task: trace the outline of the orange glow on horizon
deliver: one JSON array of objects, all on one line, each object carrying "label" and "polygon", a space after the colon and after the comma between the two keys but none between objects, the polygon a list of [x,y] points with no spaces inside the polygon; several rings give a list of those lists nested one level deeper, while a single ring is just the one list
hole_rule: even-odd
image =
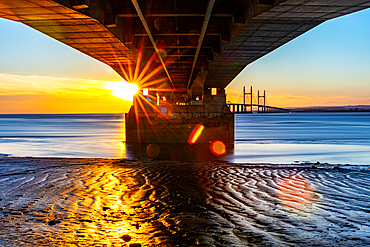
[{"label": "orange glow on horizon", "polygon": [[[103,75],[97,79],[72,78],[31,75],[16,75],[0,73],[0,96],[5,96],[0,99],[0,113],[106,113],[119,113],[128,112],[132,104],[134,94],[140,89],[150,87],[164,91],[174,89],[169,83],[170,79],[160,72],[164,69],[162,64],[156,64],[155,60],[157,56],[156,52],[144,54],[144,40],[143,38],[139,50],[127,51],[127,57],[131,60],[117,64],[116,72],[110,71],[109,77]],[[121,55],[115,53],[113,46],[111,52],[118,60]],[[175,58],[170,58],[165,60],[165,64],[171,63]],[[118,78],[123,78],[120,82]]]},{"label": "orange glow on horizon", "polygon": [[0,113],[40,114],[47,113],[120,113],[128,112],[132,104],[134,94],[140,89],[152,87],[157,91],[161,91],[174,90],[168,86],[168,77],[158,76],[158,74],[163,68],[162,64],[153,68],[155,52],[151,57],[148,62],[144,64],[142,51],[139,50],[136,63],[130,63],[120,64],[120,74],[124,79],[119,81],[114,77],[94,79],[72,78],[31,75],[17,75],[0,73],[0,96],[5,96],[0,98]]},{"label": "orange glow on horizon", "polygon": [[[337,106],[360,105],[369,105],[370,97],[366,96],[359,97],[361,96],[327,95],[298,94],[282,94],[278,92],[268,92],[267,99],[271,106],[286,108],[303,107],[328,106]],[[241,95],[241,89],[231,89],[234,87],[234,83],[230,87],[226,89],[227,101],[234,103],[242,103],[243,101]],[[253,102],[256,103],[257,99],[255,93],[253,93]],[[250,102],[250,97],[246,98],[248,103]]]},{"label": "orange glow on horizon", "polygon": [[112,95],[106,88],[107,80],[97,80],[77,78],[53,77],[48,76],[26,75],[17,75],[0,73],[0,88],[2,89],[0,93],[0,113],[7,114],[17,113],[18,114],[52,114],[63,113],[67,114],[80,113],[121,113],[128,112],[132,102],[122,100]]}]

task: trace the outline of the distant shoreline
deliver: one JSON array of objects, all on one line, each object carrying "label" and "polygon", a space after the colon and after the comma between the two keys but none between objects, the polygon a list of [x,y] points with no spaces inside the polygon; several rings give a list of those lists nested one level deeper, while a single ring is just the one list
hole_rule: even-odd
[{"label": "distant shoreline", "polygon": [[290,112],[298,113],[301,112],[308,112],[317,113],[334,112],[370,112],[370,110],[366,109],[367,110],[339,110],[323,109],[303,109],[301,110],[291,109]]},{"label": "distant shoreline", "polygon": [[[350,105],[346,106],[320,106],[298,107],[283,107],[294,113],[306,112],[318,113],[343,112],[370,112],[370,105]],[[4,116],[31,115],[56,115],[60,116],[81,115],[123,115],[126,113],[0,113],[0,116]]]},{"label": "distant shoreline", "polygon": [[348,106],[322,106],[302,107],[296,107],[290,108],[290,111],[293,112],[370,112],[370,105],[350,105]]}]

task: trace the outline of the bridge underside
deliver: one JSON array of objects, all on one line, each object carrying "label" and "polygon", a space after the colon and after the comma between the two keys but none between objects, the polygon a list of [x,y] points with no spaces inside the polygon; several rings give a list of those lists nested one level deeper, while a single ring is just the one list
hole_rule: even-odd
[{"label": "bridge underside", "polygon": [[[225,87],[249,64],[327,20],[365,9],[370,7],[370,0],[209,0],[20,0],[0,0],[0,17],[21,22],[82,52],[110,66],[128,82],[135,83],[141,87],[150,89],[146,96],[142,91],[129,113],[128,140],[133,142],[144,141],[152,142],[157,134],[151,140],[148,126],[153,124],[158,117],[167,120],[161,125],[156,125],[161,132],[160,136],[166,136],[166,127],[169,122],[182,127],[179,139],[163,138],[179,142],[188,142],[188,130],[181,132],[187,123],[192,122],[197,115],[197,122],[207,124],[211,134],[225,130],[216,126],[218,122],[227,123],[231,118],[231,114],[225,107]],[[172,122],[161,112],[163,105],[171,104]],[[233,142],[233,135],[223,134],[219,139],[226,142]],[[227,133],[233,133],[233,123],[230,122]],[[142,123],[146,132],[131,126],[137,126]],[[178,117],[188,114],[191,118],[181,117],[181,124]],[[195,123],[185,127],[191,130]],[[211,139],[218,138],[215,134]],[[214,96],[211,89],[215,89]]]},{"label": "bridge underside", "polygon": [[[179,94],[178,101],[189,104],[198,97],[202,97],[204,88],[225,88],[247,65],[316,26],[327,20],[361,10],[370,7],[370,0],[217,0],[125,0],[121,1],[115,0],[0,0],[0,17],[21,22],[78,50],[110,66],[125,79],[130,82],[150,85],[151,88],[172,89]],[[135,75],[134,71],[141,72],[143,76]]]}]

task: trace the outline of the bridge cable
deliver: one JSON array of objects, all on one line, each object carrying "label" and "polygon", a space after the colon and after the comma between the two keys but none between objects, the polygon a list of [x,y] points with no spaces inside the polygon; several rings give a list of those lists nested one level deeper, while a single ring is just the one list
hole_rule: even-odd
[{"label": "bridge cable", "polygon": [[189,79],[187,88],[190,89],[192,85],[192,78],[197,61],[199,55],[203,40],[204,39],[207,28],[211,15],[215,0],[209,0],[207,8],[206,13],[202,27],[198,43],[195,55],[193,62],[191,71]]},{"label": "bridge cable", "polygon": [[240,100],[243,94],[243,92],[241,92],[237,101],[237,103],[240,103]]}]

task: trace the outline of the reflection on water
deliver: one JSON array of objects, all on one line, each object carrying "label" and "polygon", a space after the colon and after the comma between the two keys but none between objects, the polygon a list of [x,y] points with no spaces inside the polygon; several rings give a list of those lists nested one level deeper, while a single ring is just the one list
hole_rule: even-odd
[{"label": "reflection on water", "polygon": [[0,246],[147,246],[333,246],[364,246],[370,244],[370,191],[368,187],[370,180],[370,167],[339,167],[304,165],[295,166],[241,165],[223,163],[199,162],[142,161],[86,159],[59,159],[1,158],[0,166]]}]

